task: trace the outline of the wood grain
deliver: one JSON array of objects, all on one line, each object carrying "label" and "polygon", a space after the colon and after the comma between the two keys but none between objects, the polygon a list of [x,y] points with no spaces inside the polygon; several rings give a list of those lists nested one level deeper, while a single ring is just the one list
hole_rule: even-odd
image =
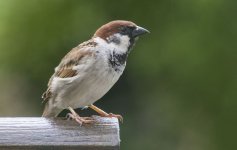
[{"label": "wood grain", "polygon": [[82,126],[72,120],[67,120],[60,118],[41,118],[43,117],[35,118],[28,117],[6,118],[0,118],[0,150],[19,149],[50,149],[48,150],[55,149],[59,150],[63,149],[72,150],[76,149],[85,150],[85,149],[92,150],[111,150],[115,149],[118,150],[120,145],[119,124],[117,118],[104,118],[96,116],[93,116],[97,122],[92,125]]}]

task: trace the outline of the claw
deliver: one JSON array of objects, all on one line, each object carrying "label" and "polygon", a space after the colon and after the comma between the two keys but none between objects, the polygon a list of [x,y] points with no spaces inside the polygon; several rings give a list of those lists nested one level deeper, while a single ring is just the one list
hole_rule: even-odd
[{"label": "claw", "polygon": [[95,120],[91,117],[80,117],[70,106],[69,109],[71,112],[72,113],[68,113],[66,116],[68,120],[74,119],[78,124],[79,122],[80,127],[81,126],[84,124],[91,124],[95,122]]},{"label": "claw", "polygon": [[123,122],[123,117],[121,115],[117,114],[110,113],[106,116],[104,117],[114,117],[118,119],[122,124]]},{"label": "claw", "polygon": [[73,115],[72,113],[68,113],[67,116],[68,120],[73,119],[78,123],[79,123],[80,127],[81,126],[85,124],[91,124],[95,122],[95,120],[91,117],[81,117],[78,115]]},{"label": "claw", "polygon": [[101,117],[111,117],[109,118],[113,117],[117,118],[122,124],[123,122],[123,117],[121,115],[117,114],[109,113],[109,114],[104,111],[101,109],[92,104],[88,106],[95,111],[99,114],[100,114]]}]

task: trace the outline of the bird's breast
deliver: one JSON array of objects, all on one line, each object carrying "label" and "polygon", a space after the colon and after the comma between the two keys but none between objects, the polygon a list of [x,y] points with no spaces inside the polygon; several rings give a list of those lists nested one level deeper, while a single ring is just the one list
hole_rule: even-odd
[{"label": "bird's breast", "polygon": [[[107,56],[103,54],[97,53],[97,54],[93,63],[90,67],[86,69],[84,74],[82,75],[78,74],[79,77],[75,79],[72,83],[71,89],[72,89],[70,93],[66,93],[67,95],[68,103],[65,105],[69,105],[74,108],[83,107],[87,106],[94,103],[94,102],[98,100],[106,94],[118,80],[122,73],[125,67],[125,62],[123,65],[117,66],[117,69],[113,68],[109,62],[108,58]],[[62,107],[66,107],[68,106],[64,106]]]}]

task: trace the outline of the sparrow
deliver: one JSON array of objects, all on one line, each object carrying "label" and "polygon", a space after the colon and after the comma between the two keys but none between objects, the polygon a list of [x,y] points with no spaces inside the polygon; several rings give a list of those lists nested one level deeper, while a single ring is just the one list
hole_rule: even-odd
[{"label": "sparrow", "polygon": [[80,108],[86,108],[88,107],[96,111],[101,117],[115,117],[122,121],[122,116],[110,113],[109,114],[94,105],[94,103],[105,95],[119,79],[125,69],[127,58],[139,36],[150,32],[146,29],[141,27],[130,21],[116,20],[117,21],[112,21],[102,26],[97,30],[92,38],[87,41],[80,44],[67,53],[56,68],[48,83],[48,89],[44,92],[42,96],[45,106],[42,117],[57,117],[60,112],[65,109],[67,109],[71,112],[67,115],[76,121],[81,125],[94,122],[91,117],[80,117],[73,109]]}]

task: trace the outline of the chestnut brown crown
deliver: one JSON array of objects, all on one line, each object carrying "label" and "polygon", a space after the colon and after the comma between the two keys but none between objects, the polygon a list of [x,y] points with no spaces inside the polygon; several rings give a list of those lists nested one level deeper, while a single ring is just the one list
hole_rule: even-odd
[{"label": "chestnut brown crown", "polygon": [[130,21],[118,20],[114,21],[112,21],[102,26],[95,32],[94,37],[99,37],[106,40],[109,37],[114,34],[119,33],[123,35],[127,35],[131,38],[135,38],[137,36],[141,35],[145,33],[149,33],[149,31],[143,28],[138,26],[134,23]]},{"label": "chestnut brown crown", "polygon": [[94,37],[99,37],[103,39],[105,39],[110,36],[116,33],[119,33],[122,28],[131,27],[131,28],[135,28],[136,26],[136,24],[130,21],[116,20],[117,21],[112,21],[102,26],[95,32]]}]

